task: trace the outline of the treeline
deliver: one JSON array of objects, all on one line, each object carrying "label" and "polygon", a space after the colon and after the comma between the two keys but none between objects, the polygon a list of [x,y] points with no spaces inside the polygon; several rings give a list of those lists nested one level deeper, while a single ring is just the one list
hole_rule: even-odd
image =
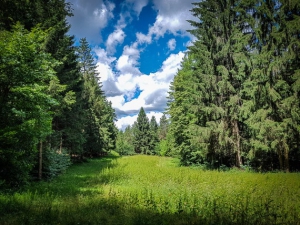
[{"label": "treeline", "polygon": [[67,34],[70,26],[66,21],[67,16],[72,16],[71,5],[63,0],[5,0],[1,2],[0,19],[0,186],[9,187],[22,185],[34,178],[51,177],[58,174],[71,164],[72,159],[81,160],[85,157],[92,157],[100,155],[115,148],[117,132],[114,122],[116,115],[101,89],[100,77],[96,68],[87,39],[81,39],[78,47],[74,47],[74,37]]},{"label": "treeline", "polygon": [[188,21],[195,29],[188,31],[195,36],[196,40],[189,48],[181,68],[175,77],[169,95],[168,113],[171,121],[169,131],[171,138],[169,144],[175,153],[179,154],[183,165],[199,164],[210,168],[231,167],[250,167],[261,171],[280,170],[300,170],[300,17],[300,0],[287,1],[281,0],[240,0],[236,1],[220,0],[207,0],[193,4],[192,14],[196,17],[195,21]]},{"label": "treeline", "polygon": [[116,151],[121,155],[132,155],[136,154],[157,155],[170,156],[167,145],[167,137],[169,122],[165,114],[160,118],[159,125],[156,120],[156,119],[153,115],[150,120],[148,118],[143,107],[142,107],[139,112],[137,119],[132,126],[126,127],[124,131],[120,130],[118,134],[117,142],[116,147]]}]

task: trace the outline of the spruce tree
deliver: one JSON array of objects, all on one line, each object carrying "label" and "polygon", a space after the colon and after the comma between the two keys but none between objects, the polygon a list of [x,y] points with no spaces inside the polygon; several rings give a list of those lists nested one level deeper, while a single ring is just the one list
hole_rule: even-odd
[{"label": "spruce tree", "polygon": [[159,140],[161,140],[166,139],[168,131],[169,123],[168,118],[167,120],[166,114],[162,114],[164,115],[160,118],[159,126],[158,127],[158,134]]},{"label": "spruce tree", "polygon": [[159,143],[158,134],[158,125],[155,117],[153,116],[152,115],[149,125],[150,142],[149,144],[150,144],[149,150],[151,151],[151,154],[156,154],[156,149]]},{"label": "spruce tree", "polygon": [[[273,168],[289,171],[290,155],[295,155],[298,161],[297,152],[299,152],[299,124],[299,64],[300,28],[296,24],[300,23],[299,17],[300,13],[300,5],[299,1],[257,1],[255,5],[247,6],[252,8],[252,13],[248,20],[253,32],[253,42],[251,46],[251,53],[253,69],[245,84],[245,94],[247,98],[246,106],[244,110],[250,130],[251,139],[250,140],[251,151],[249,155],[254,165],[263,169]],[[278,159],[274,158],[276,154]]]},{"label": "spruce tree", "polygon": [[251,36],[244,32],[247,25],[244,21],[246,15],[239,7],[239,1],[212,1],[208,0],[193,4],[195,7],[191,10],[193,14],[200,21],[189,21],[195,29],[190,31],[197,39],[195,43],[190,47],[181,69],[175,78],[173,90],[170,94],[174,100],[170,102],[171,128],[172,133],[175,134],[175,144],[181,155],[183,164],[208,162],[213,168],[222,164],[233,165],[240,167],[242,164],[242,145],[241,141],[243,133],[243,122],[240,117],[240,110],[242,103],[242,84],[248,73],[250,64],[249,57],[246,50],[250,40]]},{"label": "spruce tree", "polygon": [[137,120],[134,126],[134,140],[135,152],[138,153],[146,154],[150,154],[150,134],[149,130],[150,128],[149,124],[149,120],[142,106],[141,108],[138,115]]},{"label": "spruce tree", "polygon": [[[83,115],[84,133],[86,141],[84,145],[84,155],[96,155],[99,151],[103,150],[103,144],[101,139],[100,128],[100,120],[104,110],[104,98],[99,81],[99,75],[96,70],[96,66],[93,59],[89,45],[85,38],[80,40],[80,44],[77,49],[77,53],[81,76],[83,81],[83,89],[81,99],[82,104],[81,107],[83,111]],[[96,107],[99,103],[101,106]]]}]

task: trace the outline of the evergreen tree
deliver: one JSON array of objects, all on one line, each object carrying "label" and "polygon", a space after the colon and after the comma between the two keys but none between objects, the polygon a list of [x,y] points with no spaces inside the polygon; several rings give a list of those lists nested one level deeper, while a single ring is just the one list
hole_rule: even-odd
[{"label": "evergreen tree", "polygon": [[181,154],[182,163],[186,165],[193,163],[206,163],[214,167],[222,164],[240,167],[244,161],[255,167],[264,169],[277,168],[288,170],[292,160],[294,166],[299,157],[299,125],[299,25],[299,1],[288,2],[282,1],[208,1],[195,2],[192,12],[200,21],[188,21],[196,28],[190,31],[197,39],[189,50],[182,64],[182,68],[175,77],[170,90],[169,113],[171,117],[170,131],[174,139],[174,149]]},{"label": "evergreen tree", "polygon": [[174,86],[171,96],[174,100],[170,104],[170,112],[172,124],[171,130],[175,137],[175,148],[178,148],[181,155],[183,164],[198,163],[208,162],[213,167],[223,164],[235,165],[239,168],[242,164],[242,151],[241,142],[243,122],[239,116],[242,99],[241,89],[243,81],[249,72],[249,58],[246,49],[251,36],[243,32],[247,24],[244,21],[245,15],[239,7],[239,1],[214,1],[208,0],[193,4],[195,7],[191,10],[194,16],[199,18],[199,22],[193,21],[189,21],[195,29],[190,31],[197,39],[193,46],[189,47],[189,51],[183,63],[182,70],[178,72],[173,84]]},{"label": "evergreen tree", "polygon": [[[274,168],[289,171],[290,155],[293,155],[294,160],[299,160],[299,93],[299,77],[300,60],[299,56],[300,36],[300,29],[298,25],[300,21],[299,17],[300,13],[300,5],[299,1],[256,1],[256,4],[248,5],[246,7],[251,8],[252,12],[248,19],[253,32],[253,42],[251,46],[251,54],[253,67],[252,71],[245,84],[245,95],[248,101],[245,101],[244,114],[250,129],[250,142],[251,150],[249,156],[254,166],[264,169]],[[274,158],[276,154],[278,159]]]},{"label": "evergreen tree", "polygon": [[142,107],[139,112],[136,123],[135,124],[133,130],[134,128],[134,140],[135,152],[137,153],[150,154],[150,137],[149,128],[150,130],[149,124],[149,120],[143,108],[144,107]]},{"label": "evergreen tree", "polygon": [[84,112],[83,114],[84,132],[85,137],[86,141],[84,145],[84,154],[89,155],[96,155],[98,152],[103,151],[103,144],[102,137],[100,133],[101,129],[100,124],[101,117],[103,113],[105,105],[104,104],[104,96],[100,85],[98,72],[96,70],[96,66],[93,59],[89,45],[85,38],[80,40],[80,45],[77,49],[77,53],[80,70],[83,82],[83,90],[81,98],[82,103],[81,107]]},{"label": "evergreen tree", "polygon": [[82,103],[81,107],[84,111],[83,116],[85,138],[86,138],[85,149],[85,155],[97,155],[102,152],[112,150],[110,149],[115,149],[116,145],[117,128],[116,128],[114,123],[115,119],[115,113],[112,108],[111,103],[107,101],[105,96],[102,90],[101,91],[102,85],[100,79],[99,74],[96,69],[96,65],[93,58],[89,45],[85,38],[80,40],[80,45],[77,50],[78,59],[83,82]]},{"label": "evergreen tree", "polygon": [[158,128],[158,134],[159,140],[161,140],[166,139],[168,131],[169,123],[169,122],[165,114],[163,114],[163,115],[160,119],[159,125]]},{"label": "evergreen tree", "polygon": [[150,146],[149,149],[152,154],[156,154],[156,149],[159,143],[158,134],[158,125],[155,117],[153,116],[152,115],[149,125],[150,142],[150,144],[149,142]]}]

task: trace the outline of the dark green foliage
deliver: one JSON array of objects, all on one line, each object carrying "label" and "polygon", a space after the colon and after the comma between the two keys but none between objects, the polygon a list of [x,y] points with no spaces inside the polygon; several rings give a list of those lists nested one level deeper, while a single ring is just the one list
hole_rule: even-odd
[{"label": "dark green foliage", "polygon": [[169,121],[164,113],[163,115],[160,119],[159,125],[158,128],[158,136],[159,140],[161,140],[166,139],[169,127]]},{"label": "dark green foliage", "polygon": [[150,141],[149,146],[150,144],[149,148],[152,153],[152,154],[156,154],[157,152],[156,153],[158,146],[159,142],[158,133],[158,125],[156,120],[154,116],[152,116],[149,124],[149,129]]},{"label": "dark green foliage", "polygon": [[[244,114],[250,132],[251,138],[249,142],[251,149],[249,157],[254,165],[262,167],[262,169],[274,168],[288,171],[290,162],[289,155],[299,151],[299,102],[300,78],[299,74],[300,57],[299,59],[300,33],[299,21],[300,11],[300,5],[299,1],[293,1],[289,2],[281,1],[258,1],[257,5],[248,6],[254,9],[252,17],[249,17],[249,23],[253,29],[254,41],[251,46],[252,71],[246,82],[244,91],[247,101],[245,101]],[[269,157],[277,155],[278,160],[260,160],[261,156],[265,158]]]},{"label": "dark green foliage", "polygon": [[[44,178],[51,179],[60,174],[65,172],[70,165],[72,164],[70,155],[69,155],[63,148],[61,152],[49,148],[45,148],[43,151],[43,170],[42,170]],[[37,169],[33,171],[33,172],[37,173]]]},{"label": "dark green foliage", "polygon": [[98,75],[94,61],[91,54],[91,50],[85,38],[80,40],[80,45],[77,50],[78,60],[81,74],[83,82],[83,89],[81,99],[80,98],[83,117],[84,118],[82,122],[84,125],[83,129],[86,141],[84,145],[84,155],[96,155],[100,152],[104,150],[103,138],[103,134],[101,135],[100,121],[103,114],[105,105],[104,102],[104,97],[99,81]]},{"label": "dark green foliage", "polygon": [[169,113],[171,117],[170,132],[174,138],[173,149],[181,154],[181,160],[184,165],[197,164],[205,164],[212,168],[219,167],[223,165],[241,167],[246,164],[262,170],[277,169],[284,169],[288,172],[290,161],[289,156],[293,154],[293,166],[298,159],[299,144],[299,50],[300,43],[299,21],[300,5],[299,1],[292,1],[288,3],[284,1],[217,1],[208,0],[195,3],[191,11],[198,21],[189,21],[195,29],[190,31],[197,39],[189,50],[182,64],[182,68],[175,77],[171,86],[169,106]]},{"label": "dark green foliage", "polygon": [[134,133],[134,141],[135,151],[136,153],[151,154],[150,143],[150,129],[149,120],[143,108],[144,107],[142,107],[139,112],[136,123],[135,122]]}]

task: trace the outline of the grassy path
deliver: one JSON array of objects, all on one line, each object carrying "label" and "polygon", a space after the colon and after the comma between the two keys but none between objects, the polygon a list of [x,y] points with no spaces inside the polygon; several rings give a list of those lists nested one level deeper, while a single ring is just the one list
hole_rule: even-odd
[{"label": "grassy path", "polygon": [[105,158],[92,160],[88,163],[73,166],[64,174],[50,182],[42,182],[34,184],[22,192],[11,194],[0,194],[0,224],[129,224],[257,224],[300,224],[300,174],[290,174],[278,173],[258,174],[238,171],[232,172],[203,171],[190,168],[178,167],[174,159],[152,156],[136,156],[119,158],[114,155]]}]

